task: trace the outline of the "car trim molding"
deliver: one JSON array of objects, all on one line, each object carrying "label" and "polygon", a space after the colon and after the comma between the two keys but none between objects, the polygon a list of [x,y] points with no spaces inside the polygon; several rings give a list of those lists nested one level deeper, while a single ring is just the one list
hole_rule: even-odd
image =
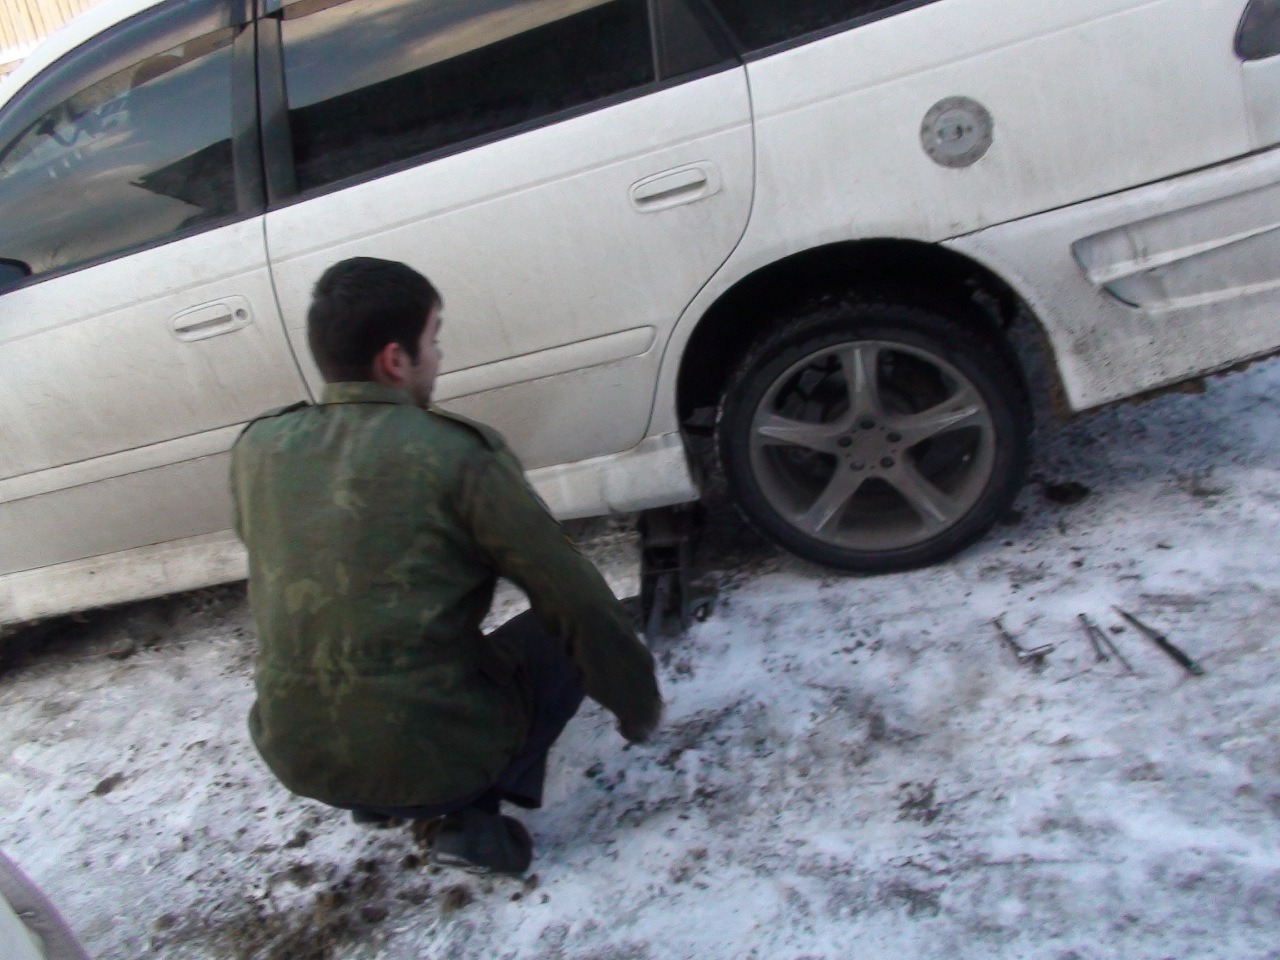
[{"label": "car trim molding", "polygon": [[567,344],[536,352],[442,374],[437,381],[436,400],[445,401],[534,380],[573,372],[642,355],[648,351],[654,343],[656,332],[653,327],[641,327],[599,337]]},{"label": "car trim molding", "polygon": [[87,460],[76,462],[0,480],[0,505],[165,466],[227,452],[245,424],[234,424],[229,426]]}]

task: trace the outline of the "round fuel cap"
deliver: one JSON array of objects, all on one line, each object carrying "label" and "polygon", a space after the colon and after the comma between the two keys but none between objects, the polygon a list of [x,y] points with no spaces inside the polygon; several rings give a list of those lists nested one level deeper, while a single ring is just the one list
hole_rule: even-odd
[{"label": "round fuel cap", "polygon": [[954,168],[966,167],[975,163],[986,154],[993,142],[993,121],[991,115],[982,104],[968,97],[949,97],[938,102],[926,113],[921,130],[922,145],[930,158],[942,166]]}]

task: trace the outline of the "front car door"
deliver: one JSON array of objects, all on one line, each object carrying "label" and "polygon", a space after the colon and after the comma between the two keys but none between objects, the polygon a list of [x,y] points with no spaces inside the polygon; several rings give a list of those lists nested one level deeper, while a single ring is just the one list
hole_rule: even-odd
[{"label": "front car door", "polygon": [[[0,622],[235,577],[225,456],[241,424],[264,409],[304,398],[305,388],[279,320],[267,267],[261,216],[262,195],[253,88],[253,27],[246,2],[204,1],[165,3],[110,30],[56,62],[15,94],[0,112],[0,302],[0,550]],[[154,557],[163,544],[188,543],[208,548],[211,538],[222,544],[217,571]],[[111,562],[153,557],[152,566]]]},{"label": "front car door", "polygon": [[[300,348],[309,290],[325,267],[348,256],[369,255],[405,261],[432,278],[444,296],[444,370],[436,394],[446,407],[489,423],[504,433],[528,469],[570,463],[627,451],[646,437],[657,370],[668,333],[686,305],[731,252],[745,228],[753,188],[750,107],[744,73],[682,0],[498,0],[467,4],[429,0],[300,0],[279,10],[275,38],[263,22],[263,64],[282,58],[281,121],[275,124],[263,78],[272,205],[266,219],[274,279],[291,337]],[[591,512],[600,506],[539,486],[561,516]]]}]

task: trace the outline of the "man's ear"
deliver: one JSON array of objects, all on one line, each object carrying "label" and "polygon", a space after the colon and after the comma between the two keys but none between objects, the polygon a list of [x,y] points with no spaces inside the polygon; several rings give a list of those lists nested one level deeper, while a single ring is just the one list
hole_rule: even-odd
[{"label": "man's ear", "polygon": [[402,346],[394,341],[386,344],[375,354],[371,366],[371,370],[374,381],[390,386],[401,387],[405,382],[405,362],[408,358]]}]

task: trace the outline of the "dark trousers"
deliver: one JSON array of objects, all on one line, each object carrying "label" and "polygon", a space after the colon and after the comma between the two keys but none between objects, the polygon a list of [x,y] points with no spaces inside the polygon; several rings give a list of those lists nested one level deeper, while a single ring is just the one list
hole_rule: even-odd
[{"label": "dark trousers", "polygon": [[490,636],[497,646],[516,653],[516,680],[526,693],[529,722],[526,741],[494,783],[472,794],[444,803],[407,807],[351,807],[359,813],[406,819],[423,819],[442,816],[471,806],[495,813],[503,800],[528,809],[541,807],[548,755],[551,747],[579,708],[584,697],[579,671],[563,651],[563,645],[544,631],[532,611],[526,611],[496,629]]}]

